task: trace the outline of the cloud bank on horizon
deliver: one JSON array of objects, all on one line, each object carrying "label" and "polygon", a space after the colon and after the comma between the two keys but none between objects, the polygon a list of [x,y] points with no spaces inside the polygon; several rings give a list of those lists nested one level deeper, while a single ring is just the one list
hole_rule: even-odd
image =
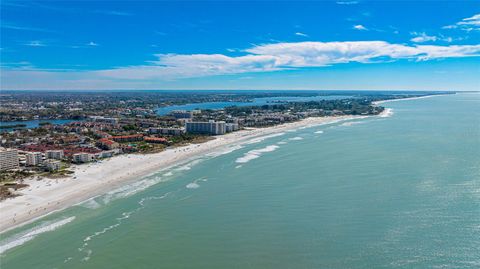
[{"label": "cloud bank on horizon", "polygon": [[[312,88],[333,87],[328,85],[339,85],[339,89],[369,88],[373,89],[407,87],[401,83],[396,87],[394,73],[365,71],[372,69],[372,64],[388,69],[389,65],[400,69],[411,78],[418,79],[417,88],[411,83],[411,89],[425,89],[425,85],[433,83],[431,89],[435,89],[435,82],[426,78],[421,80],[413,74],[419,70],[425,74],[443,74],[442,69],[455,70],[457,79],[466,74],[462,82],[449,82],[448,87],[460,85],[466,90],[476,89],[480,83],[475,77],[479,72],[480,43],[478,44],[480,29],[480,13],[460,19],[446,21],[436,34],[429,33],[423,29],[413,31],[405,29],[409,36],[403,42],[397,37],[400,31],[397,27],[380,25],[371,21],[372,13],[362,10],[360,19],[350,16],[345,19],[346,23],[355,22],[350,28],[341,29],[345,37],[359,41],[317,41],[314,34],[303,26],[295,25],[292,38],[305,40],[277,40],[271,37],[257,45],[250,45],[245,49],[217,48],[210,53],[183,53],[174,51],[167,53],[151,53],[152,60],[136,60],[132,63],[119,62],[83,68],[81,64],[72,63],[53,68],[56,59],[47,57],[55,55],[56,51],[38,51],[50,47],[59,50],[73,49],[88,57],[90,52],[108,47],[108,32],[107,40],[100,42],[87,35],[81,45],[60,46],[58,41],[38,38],[32,40],[19,42],[7,35],[1,49],[3,61],[1,71],[1,89],[150,89],[173,88],[230,88],[222,85],[231,85],[235,88],[274,88],[283,83],[290,88]],[[9,33],[36,37],[47,32],[51,35],[58,33],[36,25],[28,27],[2,21],[2,27]],[[136,12],[132,10],[113,11],[98,7],[93,9],[92,13],[123,20],[135,17]],[[198,33],[197,25],[168,26],[187,33]],[[362,4],[356,1],[333,2],[342,8],[353,8]],[[154,30],[158,38],[167,38],[174,34],[164,31]],[[182,45],[184,51],[213,50],[198,47]],[[25,50],[35,60],[25,59],[15,51]],[[367,83],[356,76],[366,75],[374,82]],[[391,36],[396,42],[371,38]],[[354,80],[349,84],[345,84],[345,78],[349,75]],[[149,47],[163,51],[162,44]],[[381,79],[375,77],[380,74],[392,76]],[[368,38],[358,37],[363,32],[369,34]],[[363,20],[370,25],[360,24],[358,20]],[[128,47],[138,47],[131,44],[123,44]],[[212,44],[223,40],[211,40]],[[79,31],[84,30],[82,26],[77,26]],[[248,82],[244,78],[246,73],[249,77]],[[322,77],[323,72],[331,72]],[[391,78],[391,86],[386,82]],[[124,53],[126,59],[131,57]],[[216,18],[221,21],[226,18]],[[459,69],[459,65],[466,66]]]}]

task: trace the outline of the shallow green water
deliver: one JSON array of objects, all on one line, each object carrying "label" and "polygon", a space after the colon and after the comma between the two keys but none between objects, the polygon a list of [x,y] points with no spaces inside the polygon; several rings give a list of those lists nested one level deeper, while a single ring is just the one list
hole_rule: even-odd
[{"label": "shallow green water", "polygon": [[338,268],[480,268],[480,94],[460,94],[384,104],[395,112],[391,117],[366,119],[307,128],[247,145],[228,154],[206,157],[195,162],[150,176],[137,184],[92,200],[2,236],[1,247],[19,245],[2,253],[1,268]]}]

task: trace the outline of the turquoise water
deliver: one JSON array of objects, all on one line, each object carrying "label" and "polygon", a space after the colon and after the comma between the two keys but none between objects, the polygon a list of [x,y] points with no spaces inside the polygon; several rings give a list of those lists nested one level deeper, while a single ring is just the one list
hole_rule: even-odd
[{"label": "turquoise water", "polygon": [[251,102],[214,102],[196,103],[181,105],[175,105],[158,108],[156,112],[160,115],[165,115],[174,110],[185,110],[208,109],[217,110],[232,106],[260,106],[268,104],[271,102],[285,102],[294,101],[303,102],[308,101],[331,100],[342,99],[346,98],[350,98],[352,96],[338,95],[333,95],[329,96],[322,96],[300,97],[293,96],[281,97],[272,97],[256,98]]},{"label": "turquoise water", "polygon": [[1,247],[19,245],[2,253],[2,268],[339,268],[480,268],[480,95],[460,94],[386,103],[395,112],[391,117],[356,120],[302,129],[246,145],[219,156],[207,156],[185,165],[147,177],[137,183],[74,207],[2,236]]},{"label": "turquoise water", "polygon": [[[10,125],[21,124],[26,124],[26,127],[23,128],[34,128],[39,127],[41,122],[47,122],[60,125],[69,123],[75,121],[82,121],[80,120],[59,119],[53,119],[51,120],[39,120],[19,121],[0,121],[0,126]],[[21,129],[20,127],[16,127],[14,128],[10,128],[0,129],[0,132],[9,131],[16,129]]]}]

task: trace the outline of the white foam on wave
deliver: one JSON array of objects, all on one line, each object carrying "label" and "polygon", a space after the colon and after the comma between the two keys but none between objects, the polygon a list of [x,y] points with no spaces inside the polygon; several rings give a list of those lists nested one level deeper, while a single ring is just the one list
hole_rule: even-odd
[{"label": "white foam on wave", "polygon": [[33,239],[37,236],[43,233],[53,231],[59,228],[64,225],[69,223],[75,219],[75,216],[66,218],[43,222],[39,225],[32,228],[19,234],[17,234],[0,242],[0,254],[1,254],[10,249],[21,245]]},{"label": "white foam on wave", "polygon": [[107,204],[114,200],[131,196],[148,188],[154,185],[167,180],[159,176],[153,176],[143,180],[129,184],[113,190],[103,195],[102,203]]},{"label": "white foam on wave", "polygon": [[316,134],[322,134],[325,132],[321,130],[319,131],[313,132]]},{"label": "white foam on wave", "polygon": [[236,150],[243,148],[241,145],[234,145],[236,146],[231,146],[219,151],[214,152],[207,154],[207,156],[212,157],[217,157],[223,155],[228,154]]},{"label": "white foam on wave", "polygon": [[252,150],[244,154],[244,156],[236,159],[236,163],[246,163],[254,159],[256,159],[260,157],[263,153],[271,152],[274,151],[280,147],[276,145],[271,145],[264,147],[264,148]]},{"label": "white foam on wave", "polygon": [[177,171],[185,171],[189,170],[195,165],[201,162],[203,160],[201,159],[197,159],[192,161],[187,164],[180,166],[175,169]]},{"label": "white foam on wave", "polygon": [[191,189],[196,189],[200,187],[201,186],[197,183],[200,181],[205,182],[207,181],[207,178],[201,178],[197,179],[190,183],[186,185],[186,188]]},{"label": "white foam on wave", "polygon": [[359,124],[366,123],[363,121],[353,121],[349,122],[346,122],[341,124],[341,126],[350,126]]},{"label": "white foam on wave", "polygon": [[277,144],[282,145],[287,144],[287,142],[285,141],[279,141],[281,142],[277,142]]},{"label": "white foam on wave", "polygon": [[123,222],[125,220],[131,217],[131,215],[145,208],[145,204],[147,201],[154,200],[162,199],[168,196],[172,192],[168,192],[163,195],[159,196],[151,196],[142,198],[138,203],[140,206],[131,211],[123,212],[121,216],[115,219],[116,221],[114,224],[107,226],[102,229],[91,234],[87,236],[83,239],[83,245],[77,250],[80,252],[84,252],[85,256],[81,260],[85,262],[90,260],[94,250],[88,249],[89,243],[93,239],[114,229],[120,226]]},{"label": "white foam on wave", "polygon": [[191,189],[196,189],[200,187],[200,185],[195,182],[192,182],[188,184],[187,183],[186,188]]},{"label": "white foam on wave", "polygon": [[92,199],[87,200],[82,203],[78,204],[80,206],[86,208],[92,209],[96,209],[100,207],[102,205],[96,201],[95,202],[95,198],[90,198]]},{"label": "white foam on wave", "polygon": [[161,182],[165,182],[172,179],[170,178],[164,178],[172,176],[174,171],[184,171],[190,170],[193,166],[201,162],[204,159],[197,159],[185,164],[180,166],[176,168],[172,171],[170,171],[164,174],[165,177],[158,175],[153,175],[139,181],[120,187],[109,192],[104,195],[102,200],[103,204],[107,204],[111,201],[126,197],[131,196]]},{"label": "white foam on wave", "polygon": [[296,141],[302,140],[305,138],[301,137],[297,136],[297,137],[290,138],[289,140]]},{"label": "white foam on wave", "polygon": [[244,144],[252,144],[261,142],[265,140],[265,139],[272,138],[280,136],[285,135],[285,132],[280,132],[282,133],[277,133],[269,135],[266,135],[261,137],[255,138]]},{"label": "white foam on wave", "polygon": [[389,108],[386,108],[379,116],[383,118],[387,117],[391,117],[394,114],[393,109]]}]

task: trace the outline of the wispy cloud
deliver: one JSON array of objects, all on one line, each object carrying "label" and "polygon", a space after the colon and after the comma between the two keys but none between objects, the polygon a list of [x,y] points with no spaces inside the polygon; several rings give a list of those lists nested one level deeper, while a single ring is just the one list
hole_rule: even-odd
[{"label": "wispy cloud", "polygon": [[25,46],[36,47],[45,47],[46,45],[43,41],[35,40],[31,41],[30,41],[26,43],[24,43]]},{"label": "wispy cloud", "polygon": [[359,3],[359,1],[337,1],[336,3],[340,5],[354,5]]},{"label": "wispy cloud", "polygon": [[415,35],[416,36],[410,39],[413,42],[418,43],[422,43],[432,41],[437,41],[438,39],[438,37],[436,36],[430,36],[423,32],[419,33],[415,32],[410,33],[413,35]]},{"label": "wispy cloud", "polygon": [[95,13],[108,15],[119,16],[132,16],[133,14],[128,12],[115,10],[96,10],[92,12]]},{"label": "wispy cloud", "polygon": [[88,46],[94,46],[92,47],[98,46],[98,44],[92,41],[89,42],[85,45]]},{"label": "wispy cloud", "polygon": [[364,26],[360,24],[356,25],[355,24],[352,28],[356,30],[367,31],[368,29]]},{"label": "wispy cloud", "polygon": [[51,33],[54,32],[54,31],[42,28],[26,26],[19,25],[1,21],[0,23],[0,27],[6,29],[24,31],[43,32],[47,32]]},{"label": "wispy cloud", "polygon": [[155,34],[161,36],[165,36],[168,34],[166,32],[158,31],[154,31]]},{"label": "wispy cloud", "polygon": [[353,62],[367,64],[372,63],[397,61],[403,59],[418,61],[426,61],[434,59],[466,57],[480,57],[480,45],[452,45],[448,46],[430,45],[416,45],[394,44],[383,41],[352,41],[350,42],[309,42],[277,43],[254,46],[242,51],[245,55],[233,57],[221,54],[156,54],[157,60],[140,65],[93,71],[71,70],[45,70],[25,67],[19,68],[12,66],[2,68],[2,87],[9,88],[30,88],[24,83],[40,83],[34,85],[61,85],[68,88],[131,87],[139,87],[172,80],[223,75],[265,72],[273,72],[283,70],[309,68],[318,68]]},{"label": "wispy cloud", "polygon": [[297,36],[308,37],[308,35],[304,33],[300,32],[296,32],[295,35]]},{"label": "wispy cloud", "polygon": [[443,34],[435,35],[429,35],[424,32],[411,32],[410,34],[414,36],[414,37],[410,39],[412,42],[419,43],[441,41],[449,43],[456,41],[463,40],[463,38],[462,37],[454,38],[442,35]]},{"label": "wispy cloud", "polygon": [[444,26],[443,29],[459,29],[470,32],[471,31],[478,30],[476,31],[480,30],[480,14],[476,14],[471,17],[465,18],[455,24]]}]

